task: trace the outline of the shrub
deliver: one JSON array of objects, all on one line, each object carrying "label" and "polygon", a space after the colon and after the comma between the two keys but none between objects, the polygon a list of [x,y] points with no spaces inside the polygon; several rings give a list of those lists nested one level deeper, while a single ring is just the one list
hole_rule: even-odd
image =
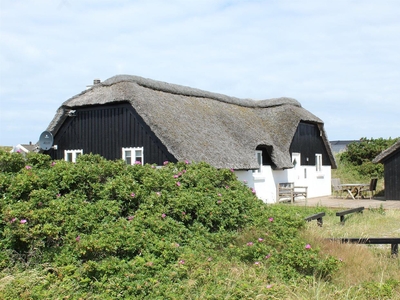
[{"label": "shrub", "polygon": [[139,165],[129,166],[120,161],[108,161],[97,155],[83,155],[74,163],[59,161],[52,162],[45,156],[37,155],[24,159],[17,170],[20,158],[14,154],[3,154],[4,161],[16,161],[0,178],[1,195],[0,202],[0,266],[4,273],[7,268],[24,272],[36,271],[42,279],[34,282],[20,283],[18,288],[13,284],[6,285],[6,292],[12,295],[24,293],[27,298],[50,298],[49,290],[45,287],[51,283],[55,299],[59,289],[83,298],[98,297],[132,297],[151,298],[155,295],[162,298],[180,295],[175,290],[195,272],[206,272],[210,258],[225,263],[231,262],[269,269],[271,278],[289,279],[317,274],[325,278],[332,274],[337,266],[337,261],[330,257],[321,257],[318,250],[308,246],[298,233],[304,225],[303,213],[300,209],[276,205],[270,206],[257,199],[250,189],[238,180],[230,170],[218,170],[205,163],[167,163],[161,169],[151,165]]}]

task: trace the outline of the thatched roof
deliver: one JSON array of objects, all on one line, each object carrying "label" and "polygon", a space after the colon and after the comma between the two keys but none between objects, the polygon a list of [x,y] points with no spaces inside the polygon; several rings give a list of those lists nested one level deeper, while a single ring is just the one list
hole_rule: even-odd
[{"label": "thatched roof", "polygon": [[325,145],[330,156],[333,168],[336,166],[322,122],[319,118],[302,108],[299,102],[290,98],[281,98],[257,101],[249,99],[241,99],[188,87],[147,79],[138,76],[118,75],[95,85],[63,103],[48,128],[54,135],[57,131],[66,117],[66,111],[84,106],[107,104],[128,101],[134,108],[175,158],[179,160],[204,161],[218,168],[249,169],[258,169],[258,164],[255,155],[255,150],[258,145],[268,145],[273,147],[272,159],[277,168],[281,169],[293,167],[289,151],[290,145],[300,120],[316,123],[319,125]]},{"label": "thatched roof", "polygon": [[382,163],[387,158],[394,153],[400,149],[400,138],[397,142],[390,147],[383,151],[378,155],[377,155],[373,161],[373,163]]}]

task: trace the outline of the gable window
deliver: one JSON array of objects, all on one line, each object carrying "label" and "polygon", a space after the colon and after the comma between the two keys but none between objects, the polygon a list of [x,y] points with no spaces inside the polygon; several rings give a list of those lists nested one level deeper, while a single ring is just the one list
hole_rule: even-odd
[{"label": "gable window", "polygon": [[65,150],[64,153],[64,157],[65,161],[73,162],[75,163],[78,157],[78,156],[83,154],[83,150],[81,149],[77,150]]},{"label": "gable window", "polygon": [[261,169],[263,164],[263,158],[262,151],[258,150],[256,150],[256,158],[259,165],[259,169],[257,170],[252,171],[255,173],[261,173]]},{"label": "gable window", "polygon": [[315,156],[316,170],[317,172],[321,172],[322,170],[322,154],[316,154]]},{"label": "gable window", "polygon": [[143,151],[143,147],[131,147],[129,148],[122,148],[122,158],[126,163],[130,165],[137,164],[142,164],[143,166],[144,158]]}]

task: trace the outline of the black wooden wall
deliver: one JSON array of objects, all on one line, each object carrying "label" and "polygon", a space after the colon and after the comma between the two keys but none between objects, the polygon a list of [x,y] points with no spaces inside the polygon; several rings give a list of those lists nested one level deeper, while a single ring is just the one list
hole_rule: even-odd
[{"label": "black wooden wall", "polygon": [[400,200],[400,149],[397,152],[385,159],[384,163],[385,197],[388,200]]},{"label": "black wooden wall", "polygon": [[107,159],[122,159],[122,147],[144,147],[144,163],[162,165],[165,160],[176,162],[176,160],[168,151],[130,104],[125,103],[110,105],[104,105],[76,108],[76,116],[68,118],[54,136],[54,145],[57,145],[57,150],[51,150],[47,152],[53,159],[64,159],[64,150],[70,150],[83,149],[83,154],[99,154]]},{"label": "black wooden wall", "polygon": [[317,124],[315,124],[304,122],[300,122],[292,141],[290,148],[290,153],[296,152],[301,154],[301,165],[315,165],[315,154],[322,154],[322,165],[331,165],[326,148],[323,141]]}]

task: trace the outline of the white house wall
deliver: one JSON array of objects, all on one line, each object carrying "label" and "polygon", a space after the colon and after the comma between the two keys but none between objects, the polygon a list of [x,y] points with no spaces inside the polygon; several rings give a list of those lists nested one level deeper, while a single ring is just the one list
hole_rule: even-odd
[{"label": "white house wall", "polygon": [[298,166],[292,169],[280,170],[272,170],[270,166],[262,166],[261,172],[245,171],[235,171],[238,180],[245,182],[249,187],[254,189],[258,197],[266,203],[276,203],[276,187],[278,183],[287,182],[294,182],[295,186],[308,186],[308,198],[331,195],[331,166],[322,166],[321,172],[317,172],[315,166]]}]

